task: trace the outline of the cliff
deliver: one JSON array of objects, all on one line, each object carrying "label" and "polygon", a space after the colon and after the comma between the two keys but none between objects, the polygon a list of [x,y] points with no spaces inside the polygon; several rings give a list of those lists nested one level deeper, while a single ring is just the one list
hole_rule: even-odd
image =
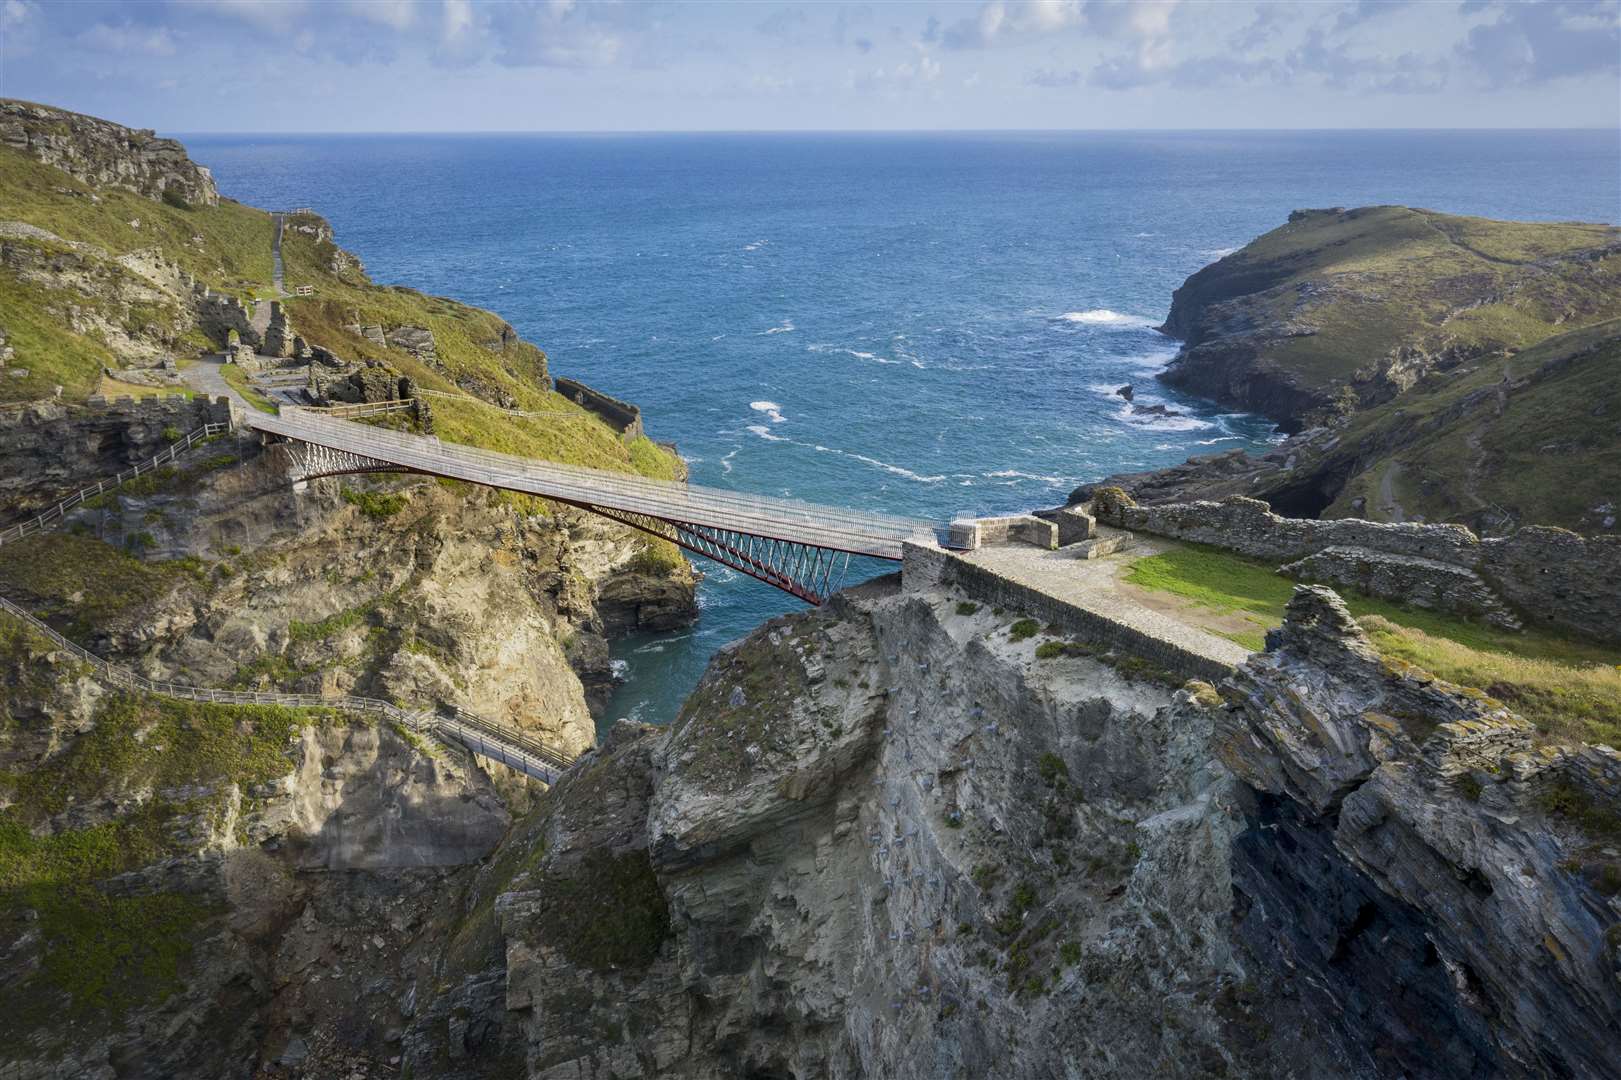
[{"label": "cliff", "polygon": [[1296,212],[1280,227],[1191,276],[1175,293],[1164,331],[1183,340],[1185,348],[1162,377],[1178,387],[1271,417],[1287,431],[1297,431],[1323,418],[1388,401],[1430,376],[1489,361],[1557,333],[1621,315],[1621,299],[1611,282],[1621,263],[1621,230],[1602,225],[1501,222],[1388,206]]},{"label": "cliff", "polygon": [[192,162],[181,144],[172,139],[158,138],[152,130],[135,130],[93,117],[23,101],[0,98],[0,143],[59,169],[95,188],[118,187],[173,206],[218,206],[220,198],[209,170]]},{"label": "cliff", "polygon": [[[903,592],[891,578],[842,594],[829,609],[776,620],[719,656],[669,730],[625,726],[549,795],[472,880],[450,925],[449,972],[407,1040],[406,1061],[435,1076],[630,1077],[1222,1076],[1395,1077],[1607,1075],[1610,1031],[1621,1016],[1621,907],[1614,898],[1621,759],[1605,748],[1536,746],[1527,724],[1492,699],[1379,657],[1330,591],[1299,589],[1281,634],[1218,689],[1132,681],[1096,660],[1008,633],[1012,620],[934,586]],[[489,1024],[477,1048],[445,1045],[460,1009]]]}]

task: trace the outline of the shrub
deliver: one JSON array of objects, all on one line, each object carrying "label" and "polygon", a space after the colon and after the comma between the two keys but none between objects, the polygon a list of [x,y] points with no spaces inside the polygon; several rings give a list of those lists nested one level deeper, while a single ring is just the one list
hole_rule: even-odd
[{"label": "shrub", "polygon": [[406,495],[398,493],[384,493],[344,488],[342,494],[343,500],[355,506],[367,517],[379,520],[390,518],[399,513],[409,501]]},{"label": "shrub", "polygon": [[979,604],[969,601],[961,601],[956,606],[956,614],[960,616],[970,616],[976,613],[980,608]]},{"label": "shrub", "polygon": [[1040,632],[1040,627],[1036,620],[1025,618],[1014,623],[1009,632],[1010,640],[1017,642],[1022,641],[1034,636]]},{"label": "shrub", "polygon": [[167,206],[184,211],[190,211],[194,208],[174,187],[165,187],[162,196],[162,202]]}]

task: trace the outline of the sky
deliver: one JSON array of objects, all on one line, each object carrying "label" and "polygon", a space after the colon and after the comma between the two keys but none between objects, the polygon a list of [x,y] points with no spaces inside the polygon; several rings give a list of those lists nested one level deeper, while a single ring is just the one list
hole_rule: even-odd
[{"label": "sky", "polygon": [[0,0],[0,95],[40,101],[164,132],[804,130],[1605,127],[1621,126],[1621,0],[1521,3],[1479,0],[1270,3],[1179,0],[997,0],[847,3],[639,2],[635,0],[65,0]]}]

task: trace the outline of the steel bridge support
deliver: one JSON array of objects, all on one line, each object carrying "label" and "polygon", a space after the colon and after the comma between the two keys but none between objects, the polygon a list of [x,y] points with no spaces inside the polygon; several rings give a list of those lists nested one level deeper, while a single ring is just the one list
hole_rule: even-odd
[{"label": "steel bridge support", "polygon": [[[773,586],[817,607],[842,586],[851,555],[847,551],[774,539],[759,535],[629,512],[596,504],[552,498],[647,533]],[[350,452],[294,440],[279,444],[288,458],[290,479],[295,483],[342,475],[417,472],[401,466]]]},{"label": "steel bridge support", "polygon": [[337,450],[314,444],[292,441],[279,444],[289,460],[289,478],[294,483],[341,475],[380,473],[408,473],[413,472],[398,465],[370,458],[347,451]]},{"label": "steel bridge support", "polygon": [[817,607],[842,586],[850,557],[849,553],[811,545],[792,543],[745,533],[636,514],[595,505],[581,504],[582,508],[630,526],[771,585]]}]

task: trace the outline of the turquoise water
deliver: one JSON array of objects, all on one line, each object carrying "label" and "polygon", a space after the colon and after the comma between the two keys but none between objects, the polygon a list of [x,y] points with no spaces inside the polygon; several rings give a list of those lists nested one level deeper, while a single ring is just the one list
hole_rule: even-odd
[{"label": "turquoise water", "polygon": [[[1621,217],[1621,137],[1614,133],[1398,133],[185,137],[196,158],[214,169],[224,193],[260,207],[315,206],[380,282],[400,283],[493,309],[548,352],[554,369],[642,405],[651,435],[678,443],[698,483],[938,518],[1053,506],[1074,486],[1115,471],[1171,465],[1195,453],[1265,444],[1272,427],[1157,386],[1151,379],[1175,348],[1153,330],[1184,277],[1304,207],[1398,203],[1498,218],[1616,220]],[[628,673],[611,715],[668,721],[714,649],[798,602],[730,571],[706,565],[701,621],[691,630],[625,642],[616,650]],[[1186,415],[1163,419],[1133,418],[1112,391],[1129,381],[1143,403],[1163,402]],[[852,566],[852,577],[889,569]]]}]

